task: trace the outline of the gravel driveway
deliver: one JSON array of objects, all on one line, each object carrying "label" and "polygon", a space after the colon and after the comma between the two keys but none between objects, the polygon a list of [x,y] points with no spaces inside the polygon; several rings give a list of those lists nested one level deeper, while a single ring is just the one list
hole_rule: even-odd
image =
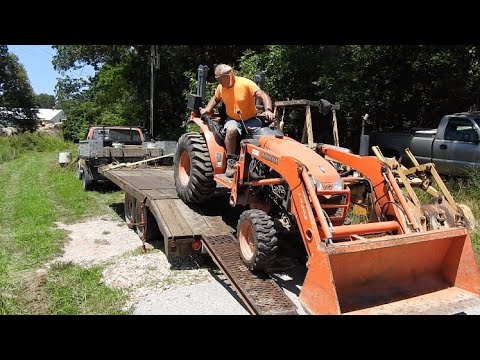
[{"label": "gravel driveway", "polygon": [[[207,255],[196,259],[190,257],[175,259],[170,263],[162,251],[148,245],[146,254],[141,252],[141,242],[137,234],[126,226],[122,219],[115,220],[104,218],[68,225],[57,223],[58,227],[69,232],[63,255],[51,262],[69,262],[86,267],[97,265],[104,265],[103,281],[106,286],[123,290],[129,297],[123,309],[137,315],[248,315],[249,313],[230,286],[227,280]],[[299,305],[295,287],[285,291],[292,300]],[[282,277],[289,279],[282,274],[278,274],[280,281]],[[304,313],[300,306],[299,313]]]}]

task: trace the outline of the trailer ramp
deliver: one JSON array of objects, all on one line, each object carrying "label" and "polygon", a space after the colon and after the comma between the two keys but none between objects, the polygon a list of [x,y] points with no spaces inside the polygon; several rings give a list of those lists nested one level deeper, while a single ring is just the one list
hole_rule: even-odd
[{"label": "trailer ramp", "polygon": [[275,281],[266,274],[261,272],[255,273],[249,270],[243,263],[240,256],[238,243],[233,235],[229,234],[227,235],[219,235],[203,236],[202,241],[213,260],[229,280],[239,296],[252,314],[259,315],[298,315],[295,304],[291,301],[282,289],[277,285]]}]

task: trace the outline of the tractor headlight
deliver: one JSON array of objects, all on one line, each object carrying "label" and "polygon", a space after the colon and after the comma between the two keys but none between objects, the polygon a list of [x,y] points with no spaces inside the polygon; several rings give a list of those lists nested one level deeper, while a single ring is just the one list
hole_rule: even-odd
[{"label": "tractor headlight", "polygon": [[338,177],[333,183],[332,186],[332,190],[343,190],[344,188],[344,183],[342,179],[343,178]]},{"label": "tractor headlight", "polygon": [[323,186],[322,183],[315,178],[311,176],[312,182],[317,192],[323,190]]}]

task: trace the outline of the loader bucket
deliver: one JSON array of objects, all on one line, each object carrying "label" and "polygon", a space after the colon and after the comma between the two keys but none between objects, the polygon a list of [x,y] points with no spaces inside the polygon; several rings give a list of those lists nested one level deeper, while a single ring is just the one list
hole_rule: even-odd
[{"label": "loader bucket", "polygon": [[480,271],[477,260],[472,248],[468,232],[464,227],[420,233],[390,236],[373,239],[364,239],[321,246],[317,252],[310,257],[308,269],[300,295],[300,299],[306,311],[312,314],[450,314],[461,312],[463,308],[480,304]]}]

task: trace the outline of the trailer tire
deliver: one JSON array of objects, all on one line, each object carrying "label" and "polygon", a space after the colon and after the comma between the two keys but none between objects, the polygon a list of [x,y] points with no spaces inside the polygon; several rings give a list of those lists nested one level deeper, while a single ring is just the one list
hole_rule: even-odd
[{"label": "trailer tire", "polygon": [[136,225],[135,224],[135,218],[134,214],[136,210],[136,200],[134,197],[127,193],[125,193],[124,207],[124,211],[125,221],[127,225],[127,227],[131,229],[135,229]]},{"label": "trailer tire", "polygon": [[84,191],[93,191],[94,189],[94,183],[93,178],[92,180],[86,170],[84,169],[82,173],[82,187]]},{"label": "trailer tire", "polygon": [[174,157],[174,172],[175,184],[178,195],[185,203],[194,203],[199,204],[211,198],[216,187],[215,181],[213,180],[214,172],[206,142],[203,136],[198,133],[186,133],[179,138],[177,148]]},{"label": "trailer tire", "polygon": [[82,169],[80,165],[80,164],[77,163],[76,176],[78,180],[81,180],[82,178]]},{"label": "trailer tire", "polygon": [[237,226],[237,236],[240,248],[240,253],[243,263],[251,270],[266,270],[272,265],[275,260],[278,247],[277,231],[272,219],[267,213],[262,210],[256,209],[252,209],[243,212],[240,216]]},{"label": "trailer tire", "polygon": [[[142,241],[150,242],[154,240],[160,240],[160,232],[155,218],[147,206],[143,205],[141,201],[136,201],[135,208],[135,222],[137,223],[136,228],[136,232]],[[143,225],[142,222],[142,217],[143,219]]]}]

